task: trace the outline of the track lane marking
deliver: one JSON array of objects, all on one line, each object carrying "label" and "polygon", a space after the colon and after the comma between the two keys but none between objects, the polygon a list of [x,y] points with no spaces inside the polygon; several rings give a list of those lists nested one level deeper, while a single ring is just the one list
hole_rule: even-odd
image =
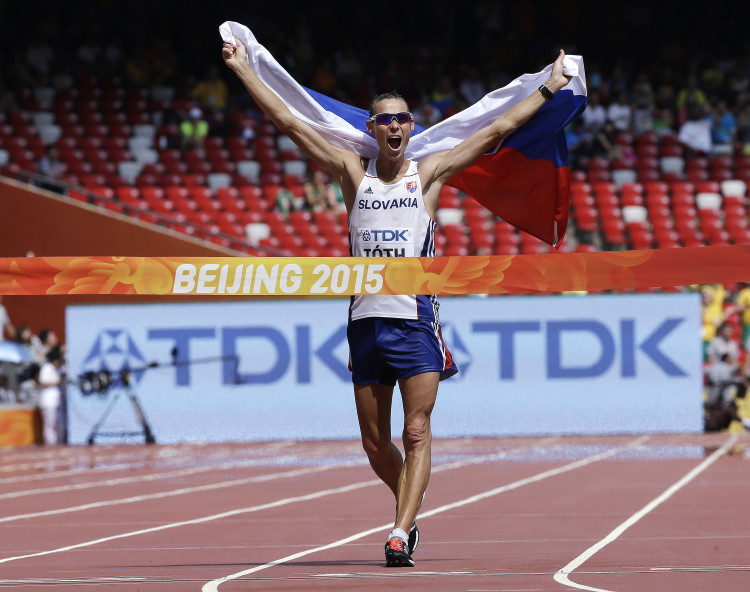
[{"label": "track lane marking", "polygon": [[739,439],[738,433],[728,439],[725,444],[658,496],[619,525],[600,541],[590,547],[558,571],[553,577],[556,582],[569,587],[592,592],[614,592],[605,589],[588,586],[571,581],[569,575],[599,551],[614,541],[628,529],[663,503],[707,469],[722,456],[724,456]]},{"label": "track lane marking", "polygon": [[[0,478],[0,485],[35,480],[48,480],[71,476],[71,475],[122,471],[137,468],[157,468],[153,465],[162,465],[164,470],[174,465],[223,460],[236,456],[230,451],[216,451],[207,455],[201,455],[199,450],[186,452],[160,453],[156,458],[144,460],[142,454],[132,456],[138,459],[137,463],[123,459],[117,459],[118,464],[105,464],[114,463],[115,459],[106,460],[102,459],[80,459],[67,464],[86,465],[78,468],[58,469],[41,473],[37,473]],[[234,459],[221,466],[227,466],[228,464],[257,461],[258,458],[268,458],[268,451],[264,451],[262,457],[260,454],[254,458]],[[47,464],[42,462],[40,466],[24,467],[24,470],[37,469],[43,469]],[[99,466],[91,466],[92,462]],[[291,458],[298,458],[292,455]]]},{"label": "track lane marking", "polygon": [[[59,486],[17,491],[0,494],[0,500],[24,497],[33,495],[64,492],[94,488],[111,486],[148,481],[153,481],[208,472],[268,465],[268,461],[264,459],[254,459],[250,460],[224,463],[218,465],[212,465],[172,470],[156,473],[146,474],[129,477],[119,477],[105,480],[68,484]],[[299,457],[289,457],[275,458],[276,466],[289,462],[299,461]],[[347,463],[334,466],[346,466]],[[335,465],[322,465],[326,467]]]},{"label": "track lane marking", "polygon": [[[0,564],[17,560],[41,556],[92,546],[105,542],[178,527],[208,522],[245,513],[249,513],[281,506],[302,501],[308,501],[329,495],[351,491],[359,488],[373,486],[382,482],[378,479],[374,479],[339,488],[324,490],[311,494],[284,499],[256,506],[229,511],[204,517],[120,534],[66,546],[55,549],[0,559]],[[446,470],[483,462],[490,462],[524,450],[537,448],[544,444],[558,439],[554,436],[532,445],[519,447],[499,452],[449,463],[436,467],[433,471]],[[338,465],[330,465],[330,468],[337,468],[345,466],[339,463]],[[300,471],[304,469],[296,469]]]},{"label": "track lane marking", "polygon": [[322,490],[309,494],[282,499],[260,505],[237,509],[202,517],[124,533],[113,535],[49,550],[12,557],[0,558],[0,564],[23,559],[45,556],[71,550],[93,546],[105,542],[187,526],[200,524],[244,514],[275,508],[302,501],[309,501],[334,494],[345,493],[358,489],[375,485],[382,482],[378,479],[352,484],[337,488]]},{"label": "track lane marking", "polygon": [[[220,482],[206,485],[182,488],[174,490],[111,500],[106,500],[64,508],[0,517],[0,523],[10,522],[24,519],[62,514],[122,504],[134,503],[167,497],[267,481],[279,478],[298,476],[325,470],[367,465],[365,458],[357,461],[294,470]],[[217,467],[203,467],[195,469],[188,469],[138,477],[119,478],[106,481],[71,485],[32,491],[36,493],[66,492],[72,490],[92,487],[117,485],[125,483],[154,480],[177,476],[182,476],[214,469],[237,468],[237,464],[231,463]],[[520,450],[526,450],[524,447],[447,463],[434,468],[433,473],[473,464],[498,460]],[[536,448],[541,447],[559,439],[557,436],[541,440],[532,447]],[[21,497],[21,495],[1,494],[0,499],[8,497]]]},{"label": "track lane marking", "polygon": [[[645,436],[637,439],[629,444],[605,451],[537,474],[473,496],[420,513],[420,520],[500,494],[533,483],[586,466],[612,456],[627,448],[638,446],[649,437]],[[383,525],[368,529],[325,545],[301,551],[273,561],[207,582],[202,588],[202,592],[218,592],[219,586],[223,583],[313,554],[335,548],[391,528],[392,522]]]},{"label": "track lane marking", "polygon": [[304,468],[233,480],[198,486],[182,488],[173,490],[110,500],[104,500],[76,506],[4,517],[0,517],[0,523],[10,522],[25,519],[69,513],[117,505],[134,503],[200,492],[269,481],[277,479],[300,476],[340,468],[347,468],[353,466],[360,466],[365,464],[357,462]]}]

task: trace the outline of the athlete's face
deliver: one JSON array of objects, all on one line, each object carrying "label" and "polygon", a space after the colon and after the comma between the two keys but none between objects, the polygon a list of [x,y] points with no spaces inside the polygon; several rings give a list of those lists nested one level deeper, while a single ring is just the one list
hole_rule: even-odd
[{"label": "athlete's face", "polygon": [[[395,118],[391,118],[390,124],[384,125],[378,124],[373,120],[367,120],[367,129],[375,136],[381,154],[392,161],[403,157],[411,133],[414,129],[414,119],[401,124]],[[398,99],[384,99],[375,104],[374,113],[396,113],[408,112],[408,106],[404,100]]]}]

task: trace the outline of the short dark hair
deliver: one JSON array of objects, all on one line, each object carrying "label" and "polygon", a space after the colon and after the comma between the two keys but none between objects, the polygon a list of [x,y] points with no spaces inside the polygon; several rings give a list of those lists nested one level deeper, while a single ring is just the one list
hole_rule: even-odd
[{"label": "short dark hair", "polygon": [[406,99],[398,92],[395,90],[387,92],[378,94],[373,97],[370,104],[370,108],[369,113],[371,118],[375,113],[375,105],[379,102],[383,100],[390,99],[401,100],[406,103]]},{"label": "short dark hair", "polygon": [[62,360],[63,357],[62,352],[62,348],[60,344],[58,344],[46,353],[46,357],[47,361],[52,362],[59,361],[57,360]]}]

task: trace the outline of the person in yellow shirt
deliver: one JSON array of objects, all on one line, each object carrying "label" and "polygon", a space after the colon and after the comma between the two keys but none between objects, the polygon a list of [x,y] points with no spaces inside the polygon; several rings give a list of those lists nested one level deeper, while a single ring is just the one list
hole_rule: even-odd
[{"label": "person in yellow shirt", "polygon": [[705,285],[701,287],[702,299],[702,336],[703,342],[704,362],[706,359],[706,349],[708,345],[716,336],[717,327],[724,321],[724,311],[723,307],[726,294],[724,286],[717,284],[715,285]]},{"label": "person in yellow shirt", "polygon": [[182,122],[180,126],[181,145],[182,150],[195,149],[202,149],[209,130],[209,124],[203,117],[201,109],[197,107],[192,107],[189,112],[189,117]]},{"label": "person in yellow shirt", "polygon": [[741,319],[743,331],[742,332],[740,344],[746,351],[749,345],[748,340],[750,337],[750,283],[740,283],[741,288],[736,298],[736,303]]},{"label": "person in yellow shirt", "polygon": [[207,71],[207,76],[196,84],[192,92],[192,98],[197,101],[201,108],[205,111],[212,112],[218,110],[222,112],[226,110],[228,102],[229,92],[227,85],[220,77],[218,68],[213,64]]}]

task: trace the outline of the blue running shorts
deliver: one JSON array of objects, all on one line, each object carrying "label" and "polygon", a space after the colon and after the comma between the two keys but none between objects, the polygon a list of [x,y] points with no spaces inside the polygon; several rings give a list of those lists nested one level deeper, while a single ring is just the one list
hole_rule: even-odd
[{"label": "blue running shorts", "polygon": [[458,370],[442,338],[440,327],[426,320],[412,320],[392,318],[370,317],[348,322],[347,333],[350,352],[350,365],[353,383],[358,385],[379,384],[395,386],[397,380],[428,372],[440,372],[440,381],[453,376]]}]

